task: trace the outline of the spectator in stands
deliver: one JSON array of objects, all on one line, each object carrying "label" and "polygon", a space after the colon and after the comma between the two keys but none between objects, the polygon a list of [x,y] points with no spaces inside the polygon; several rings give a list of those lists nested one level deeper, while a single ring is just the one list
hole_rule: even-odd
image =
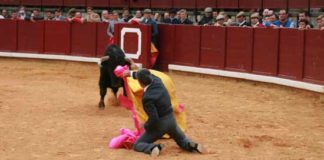
[{"label": "spectator in stands", "polygon": [[54,19],[52,20],[59,21],[65,21],[66,19],[63,15],[62,17],[61,9],[60,11],[59,9],[55,11],[54,15]]},{"label": "spectator in stands", "polygon": [[254,28],[266,27],[261,23],[260,22],[260,16],[258,12],[256,12],[252,14],[251,17],[251,26]]},{"label": "spectator in stands", "polygon": [[218,15],[218,12],[216,11],[214,11],[212,12],[213,20],[217,20],[216,19]]},{"label": "spectator in stands", "polygon": [[7,10],[5,9],[3,9],[1,14],[4,19],[10,19],[11,18]]},{"label": "spectator in stands", "polygon": [[41,21],[39,20],[44,20],[44,17],[41,15],[39,10],[38,9],[34,9],[30,19],[32,22]]},{"label": "spectator in stands", "polygon": [[135,17],[131,18],[133,19],[130,19],[129,23],[130,22],[133,20],[137,22],[142,22],[144,18],[143,19],[142,11],[141,10],[137,10],[135,14]]},{"label": "spectator in stands", "polygon": [[225,23],[225,16],[223,14],[219,14],[216,18],[216,24],[215,22],[214,26],[218,26],[221,27],[226,26]]},{"label": "spectator in stands", "polygon": [[113,36],[114,38],[114,25],[117,23],[121,22],[123,20],[119,20],[119,13],[117,11],[113,11],[112,13],[112,17],[110,21],[109,20],[109,25],[107,31],[108,36],[112,38]]},{"label": "spectator in stands", "polygon": [[12,12],[11,16],[11,20],[19,20],[19,18],[17,14],[17,12]]},{"label": "spectator in stands", "polygon": [[68,20],[71,22],[83,23],[85,21],[83,17],[82,16],[81,12],[75,12],[74,17]]},{"label": "spectator in stands", "polygon": [[317,17],[316,20],[316,24],[314,28],[319,29],[320,29],[323,15],[321,15]]},{"label": "spectator in stands", "polygon": [[87,7],[87,16],[86,21],[89,22],[100,22],[100,18],[99,14],[95,13],[92,8],[93,7]]},{"label": "spectator in stands", "polygon": [[47,11],[46,13],[46,17],[43,19],[48,20],[54,20],[54,18],[55,16],[53,11]]},{"label": "spectator in stands", "polygon": [[18,12],[18,16],[20,20],[25,20],[26,16],[25,8],[23,6],[21,7],[20,8]]},{"label": "spectator in stands", "polygon": [[242,27],[250,26],[250,24],[246,21],[245,14],[243,11],[241,11],[236,15],[237,23],[236,21],[237,25],[237,26]]},{"label": "spectator in stands", "polygon": [[129,9],[125,8],[124,9],[122,14],[122,18],[123,22],[130,22],[128,21],[134,17],[130,15]]},{"label": "spectator in stands", "polygon": [[289,18],[289,13],[286,13],[288,12],[284,9],[283,9],[279,11],[279,19],[280,25],[278,26],[285,28],[295,28],[295,23],[291,20]]},{"label": "spectator in stands", "polygon": [[298,28],[303,30],[304,29],[310,29],[311,28],[307,20],[306,19],[303,19],[299,20],[299,22],[298,26],[300,26]]},{"label": "spectator in stands", "polygon": [[154,15],[153,19],[158,23],[162,20],[161,19],[160,13],[156,12]]},{"label": "spectator in stands", "polygon": [[[298,20],[300,23],[300,20],[306,20],[309,24],[308,23],[307,28],[314,28],[314,27],[310,22],[310,18],[307,12],[305,11],[301,11],[298,15]],[[299,27],[299,22],[297,25],[298,29]]]},{"label": "spectator in stands", "polygon": [[147,24],[152,26],[152,36],[151,40],[153,44],[157,47],[158,45],[157,38],[158,32],[158,28],[157,24],[153,18],[152,17],[152,13],[151,9],[146,9],[142,12],[144,13],[144,18],[142,22],[143,24]]},{"label": "spectator in stands", "polygon": [[163,16],[162,24],[163,23],[170,24],[172,23],[172,20],[171,20],[169,12],[165,12]]},{"label": "spectator in stands", "polygon": [[212,12],[213,14],[213,11],[211,7],[206,7],[208,8],[205,8],[204,12],[205,14],[201,20],[200,20],[198,24],[201,25],[209,25],[215,23],[213,17]]},{"label": "spectator in stands", "polygon": [[103,22],[107,22],[107,24],[110,20],[109,14],[108,10],[103,10],[101,16],[101,21]]},{"label": "spectator in stands", "polygon": [[187,11],[184,9],[183,9],[179,11],[180,13],[180,24],[193,24],[193,22],[188,19],[187,15]]},{"label": "spectator in stands", "polygon": [[268,14],[264,20],[263,24],[265,27],[272,28],[278,28],[280,26],[280,22],[278,21],[276,16],[272,10],[270,10]]},{"label": "spectator in stands", "polygon": [[171,9],[169,13],[170,14],[171,24],[180,24],[179,17],[177,17],[177,11],[175,9]]}]

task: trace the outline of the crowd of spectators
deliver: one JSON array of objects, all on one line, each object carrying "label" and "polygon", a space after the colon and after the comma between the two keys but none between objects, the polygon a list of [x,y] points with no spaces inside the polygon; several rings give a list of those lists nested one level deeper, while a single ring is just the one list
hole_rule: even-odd
[{"label": "crowd of spectators", "polygon": [[[276,12],[273,10],[266,9],[261,12],[246,12],[240,11],[234,16],[230,16],[225,12],[221,12],[214,10],[210,7],[207,7],[201,15],[188,18],[188,13],[186,9],[179,9],[181,10],[172,9],[163,13],[161,12],[157,12],[150,14],[151,18],[157,23],[174,24],[197,25],[231,26],[248,27],[292,28],[307,29],[312,28],[324,30],[324,16],[322,15],[318,16],[312,25],[308,12],[304,11],[299,12],[297,19],[295,21],[290,18],[287,10],[283,9]],[[5,9],[1,10],[0,19],[26,20],[34,22],[42,20],[66,21],[83,23],[84,22],[106,22],[112,24],[123,22],[130,22],[135,21],[141,23],[144,18],[143,11],[137,10],[133,16],[128,9],[124,9],[120,12],[116,10],[114,11],[103,10],[97,13],[91,7],[87,7],[85,12],[83,13],[73,8],[63,14],[60,9],[42,12],[38,9],[34,9],[31,11],[27,12],[25,7],[20,7],[17,11],[9,12]],[[111,30],[113,30],[112,26]]]}]

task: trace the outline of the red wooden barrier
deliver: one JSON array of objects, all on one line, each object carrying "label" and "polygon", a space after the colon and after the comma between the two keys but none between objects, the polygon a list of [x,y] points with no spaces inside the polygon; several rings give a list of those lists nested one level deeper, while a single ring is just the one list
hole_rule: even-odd
[{"label": "red wooden barrier", "polygon": [[276,76],[277,75],[278,65],[278,59],[279,37],[279,29],[256,28],[255,28],[254,30],[254,34],[253,59],[253,73]]},{"label": "red wooden barrier", "polygon": [[72,23],[71,28],[71,53],[72,55],[87,56],[93,56],[93,58],[96,54],[96,47],[97,49],[96,40],[97,40],[96,37],[97,32],[96,29],[96,23],[82,23],[84,24],[78,23]]},{"label": "red wooden barrier", "polygon": [[105,50],[109,44],[108,45],[109,39],[109,37],[107,33],[108,23],[97,23],[97,57],[99,57],[103,56]]},{"label": "red wooden barrier", "polygon": [[282,28],[284,29],[280,29],[280,39],[279,60],[279,76],[287,78],[296,79],[301,80],[303,75],[303,70],[304,48],[304,31],[303,31],[296,29],[292,29]]},{"label": "red wooden barrier", "polygon": [[185,8],[192,9],[196,8],[196,1],[194,0],[173,0],[173,7],[176,8]]},{"label": "red wooden barrier", "polygon": [[42,53],[44,49],[44,22],[42,21],[36,22],[22,21],[18,21],[18,51],[25,52],[31,52]]},{"label": "red wooden barrier", "polygon": [[45,21],[45,25],[44,44],[44,52],[47,53],[54,54],[52,53],[59,54],[70,54],[70,50],[71,32],[71,25],[69,22],[53,21]]},{"label": "red wooden barrier", "polygon": [[97,7],[108,7],[109,5],[109,0],[87,0],[86,4],[88,5],[86,6]]},{"label": "red wooden barrier", "polygon": [[160,55],[159,54],[160,62],[160,66],[162,70],[168,70],[168,64],[171,64],[173,61],[173,57],[175,44],[175,40],[174,35],[175,37],[175,25],[170,25],[160,24],[159,26],[158,24],[158,29],[159,33],[158,38],[159,44],[161,44],[161,47],[159,47],[159,51]]},{"label": "red wooden barrier", "polygon": [[74,6],[72,7],[77,6],[86,6],[86,0],[64,0],[64,6],[70,7]]},{"label": "red wooden barrier", "polygon": [[172,8],[173,4],[173,0],[151,0],[151,8]]},{"label": "red wooden barrier", "polygon": [[239,1],[237,0],[217,0],[217,7],[220,8],[230,8],[235,9],[239,7]]},{"label": "red wooden barrier", "polygon": [[177,64],[193,66],[198,66],[199,64],[200,44],[200,26],[193,26],[177,25],[175,28],[175,43],[180,45],[176,45],[174,51],[173,58],[173,62]]},{"label": "red wooden barrier", "polygon": [[63,6],[63,0],[42,0],[42,6]]},{"label": "red wooden barrier", "polygon": [[205,27],[201,27],[201,38],[200,59],[200,66],[204,67],[213,68],[224,69],[225,65],[226,42],[226,28],[224,27],[204,26]]},{"label": "red wooden barrier", "polygon": [[139,0],[133,1],[135,0],[130,0],[130,5],[129,3],[131,9],[132,8],[150,8],[150,0]]},{"label": "red wooden barrier", "polygon": [[239,8],[248,9],[253,9],[262,8],[262,0],[239,0]]},{"label": "red wooden barrier", "polygon": [[21,5],[38,6],[41,6],[41,0],[21,0]]},{"label": "red wooden barrier", "polygon": [[309,0],[288,0],[288,8],[309,8]]},{"label": "red wooden barrier", "polygon": [[[126,56],[131,58],[137,54],[138,53],[139,58],[133,58],[135,62],[142,63],[143,67],[149,68],[151,67],[149,62],[151,55],[150,51],[151,41],[151,26],[149,25],[137,25],[122,23],[120,23],[115,25],[115,31],[114,35],[119,45],[123,50],[123,46],[124,46],[124,50],[126,54]],[[141,45],[139,48],[139,39],[141,39]],[[124,42],[123,44],[120,42]]]},{"label": "red wooden barrier", "polygon": [[0,36],[1,34],[0,43],[0,50],[3,51],[16,51],[17,49],[17,21],[7,20],[0,20]]},{"label": "red wooden barrier", "polygon": [[263,8],[274,8],[283,9],[287,8],[287,0],[263,0]]},{"label": "red wooden barrier", "polygon": [[313,8],[324,8],[324,1],[322,0],[310,0],[310,7]]},{"label": "red wooden barrier", "polygon": [[314,83],[324,84],[324,49],[323,45],[324,39],[324,33],[323,31],[315,30],[308,30],[306,31],[305,44],[305,52],[304,77],[307,81],[316,82]]},{"label": "red wooden barrier", "polygon": [[110,4],[109,2],[110,7],[129,7],[129,0],[109,0]]},{"label": "red wooden barrier", "polygon": [[227,53],[226,58],[226,69],[238,71],[251,72],[252,66],[252,60],[253,40],[253,29],[251,28],[227,27],[227,45],[226,49]]},{"label": "red wooden barrier", "polygon": [[19,5],[20,4],[20,0],[1,0],[0,3],[2,5]]},{"label": "red wooden barrier", "polygon": [[200,9],[208,7],[216,8],[216,1],[218,0],[198,0],[196,1],[197,5],[196,5],[198,9]]}]

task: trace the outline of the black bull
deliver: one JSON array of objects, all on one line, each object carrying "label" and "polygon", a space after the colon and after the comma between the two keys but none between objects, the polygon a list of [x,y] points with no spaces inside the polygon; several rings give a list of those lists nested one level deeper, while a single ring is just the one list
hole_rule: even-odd
[{"label": "black bull", "polygon": [[130,61],[127,60],[123,51],[116,45],[110,45],[105,51],[104,55],[109,57],[109,59],[105,61],[101,62],[100,73],[99,85],[100,91],[100,96],[101,96],[99,104],[99,108],[104,108],[105,106],[104,99],[107,92],[107,88],[111,88],[115,96],[116,96],[117,93],[119,88],[122,87],[124,83],[122,79],[115,76],[114,71],[114,70],[118,65],[122,65],[122,66],[126,65],[130,66],[131,65]]}]

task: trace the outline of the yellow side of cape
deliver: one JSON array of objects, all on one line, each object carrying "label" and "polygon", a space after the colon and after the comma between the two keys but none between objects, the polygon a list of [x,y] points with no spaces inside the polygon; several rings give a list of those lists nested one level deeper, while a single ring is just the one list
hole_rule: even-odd
[{"label": "yellow side of cape", "polygon": [[[170,96],[173,109],[176,120],[179,127],[184,131],[186,130],[186,111],[184,108],[182,112],[181,111],[180,113],[178,107],[180,106],[176,97],[176,93],[174,85],[170,77],[167,75],[161,72],[153,70],[150,70],[151,73],[156,76],[160,78],[165,86]],[[133,77],[128,77],[127,80],[128,85],[131,99],[133,103],[136,110],[137,115],[141,123],[143,123],[147,121],[148,117],[144,110],[142,102],[143,90],[143,89],[139,84],[137,80],[132,78]]]}]

